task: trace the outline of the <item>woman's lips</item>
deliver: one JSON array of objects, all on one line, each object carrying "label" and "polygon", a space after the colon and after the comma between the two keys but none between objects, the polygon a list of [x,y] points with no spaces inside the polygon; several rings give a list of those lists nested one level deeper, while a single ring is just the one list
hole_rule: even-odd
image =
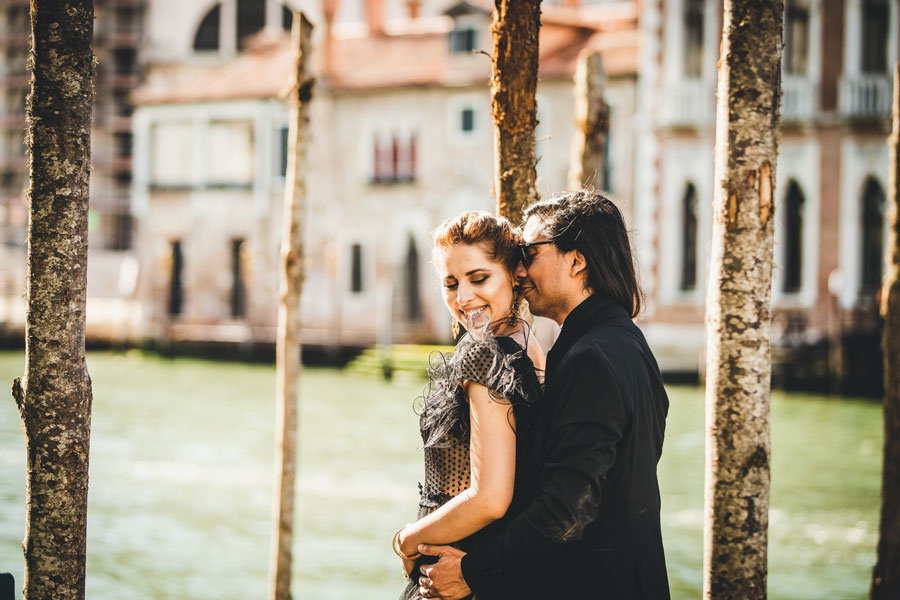
[{"label": "woman's lips", "polygon": [[466,317],[473,313],[478,311],[482,311],[486,309],[488,305],[483,305],[483,306],[472,308],[465,309],[461,309],[458,311]]}]

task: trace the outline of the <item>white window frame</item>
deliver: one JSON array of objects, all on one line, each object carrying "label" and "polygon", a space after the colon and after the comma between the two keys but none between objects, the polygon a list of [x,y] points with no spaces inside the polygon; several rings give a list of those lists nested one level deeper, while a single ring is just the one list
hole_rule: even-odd
[{"label": "white window frame", "polygon": [[683,19],[684,0],[665,1],[664,11],[663,46],[663,94],[668,100],[658,105],[656,117],[665,125],[701,127],[710,127],[714,126],[715,106],[716,64],[718,59],[719,39],[721,32],[719,3],[706,0],[704,4],[703,61],[700,77],[685,77],[683,59],[684,34]]},{"label": "white window frame", "polygon": [[467,14],[454,17],[451,31],[464,30],[470,29],[475,31],[475,45],[474,52],[450,52],[451,45],[450,38],[451,34],[448,30],[447,37],[447,51],[454,60],[464,57],[473,57],[478,50],[490,50],[490,35],[485,39],[486,30],[485,27],[486,16],[479,14]]},{"label": "white window frame", "polygon": [[[378,284],[376,276],[376,259],[377,245],[370,235],[360,231],[355,233],[351,233],[343,238],[339,246],[339,267],[337,276],[341,296],[348,307],[352,310],[368,306],[375,297]],[[351,286],[352,266],[352,247],[357,244],[360,246],[362,255],[361,268],[361,278],[362,290],[354,293]]]},{"label": "white window frame", "polygon": [[274,180],[272,175],[275,152],[274,129],[273,125],[277,112],[277,102],[262,102],[254,100],[211,103],[181,104],[158,106],[138,107],[133,118],[134,141],[133,172],[133,184],[135,213],[138,217],[146,210],[149,199],[149,189],[156,183],[153,179],[152,160],[153,127],[157,124],[180,122],[189,122],[193,124],[195,138],[193,176],[189,183],[192,188],[200,191],[209,184],[209,123],[215,121],[249,121],[253,123],[253,158],[254,166],[251,186],[254,206],[258,215],[268,214],[270,208],[271,192]]},{"label": "white window frame", "polygon": [[[772,297],[774,306],[778,308],[812,308],[816,303],[818,279],[820,218],[820,148],[813,139],[800,142],[783,142],[779,148],[778,165],[776,172],[775,241]],[[805,197],[802,210],[801,287],[797,292],[787,293],[783,292],[784,278],[786,219],[786,204],[788,185],[791,180],[796,181]]]},{"label": "white window frame", "polygon": [[[841,147],[841,189],[839,234],[840,304],[845,310],[853,307],[858,303],[861,280],[861,202],[865,181],[870,176],[874,177],[886,192],[889,169],[889,149],[883,141],[865,141],[845,139]],[[889,229],[889,220],[886,215],[884,222],[884,244],[887,249]],[[887,259],[883,264],[887,268]]]},{"label": "white window frame", "polygon": [[[713,170],[713,148],[710,142],[671,142],[662,146],[661,185],[661,204],[659,216],[659,245],[660,251],[658,256],[659,300],[660,305],[679,305],[702,306],[705,301],[712,220]],[[682,225],[682,204],[684,193],[689,183],[694,185],[697,196],[697,258],[696,287],[692,290],[680,290],[683,230]]]},{"label": "white window frame", "polygon": [[[451,96],[447,102],[447,133],[448,139],[457,146],[471,146],[484,142],[487,125],[490,121],[490,112],[485,97],[479,94],[471,93]],[[474,113],[474,126],[472,130],[467,132],[462,131],[461,120],[462,112],[466,109],[472,109]]]},{"label": "white window frame", "polygon": [[[845,0],[843,73],[845,77],[857,77],[861,75],[862,44],[860,39],[862,18],[862,0]],[[887,65],[889,70],[883,74],[887,77],[890,76],[890,70],[898,58],[898,8],[896,0],[888,0],[889,19],[888,32],[888,58]]]},{"label": "white window frame", "polygon": [[720,31],[719,11],[716,2],[704,1],[703,43],[703,62],[700,78],[687,78],[684,74],[683,55],[684,39],[683,18],[684,0],[674,0],[665,3],[665,24],[663,45],[665,49],[664,58],[664,71],[665,81],[670,84],[682,81],[693,81],[716,82],[716,68]]},{"label": "white window frame", "polygon": [[[808,103],[808,107],[801,107],[797,110],[797,114],[786,114],[787,120],[804,120],[812,118],[818,112],[818,91],[820,82],[822,45],[822,9],[821,0],[809,0],[809,30],[807,54],[807,72],[802,75],[787,73],[782,62],[783,88],[784,95],[793,95],[801,105]],[[784,112],[784,99],[782,104]],[[787,26],[786,20],[783,26]]]}]

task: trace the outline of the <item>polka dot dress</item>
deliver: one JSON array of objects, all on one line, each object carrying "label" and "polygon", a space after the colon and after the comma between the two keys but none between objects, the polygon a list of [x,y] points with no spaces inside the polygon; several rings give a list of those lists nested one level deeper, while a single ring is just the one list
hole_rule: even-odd
[{"label": "polka dot dress", "polygon": [[[460,343],[449,362],[443,363],[437,373],[430,373],[433,386],[427,395],[421,421],[424,446],[425,479],[420,486],[420,505],[418,515],[420,519],[471,486],[469,416],[469,403],[462,385],[467,381],[480,383],[488,388],[494,396],[502,401],[517,400],[516,398],[507,398],[510,384],[518,384],[527,379],[527,386],[516,385],[514,389],[530,389],[529,397],[523,400],[522,405],[535,401],[540,387],[534,372],[534,366],[520,346],[510,338],[497,338],[485,343]],[[418,586],[414,578],[408,585],[401,596],[401,600],[419,600]],[[465,550],[478,534],[452,545]],[[433,431],[429,431],[429,423],[443,432],[437,442],[433,438]],[[514,368],[508,358],[513,354],[520,359]]]}]

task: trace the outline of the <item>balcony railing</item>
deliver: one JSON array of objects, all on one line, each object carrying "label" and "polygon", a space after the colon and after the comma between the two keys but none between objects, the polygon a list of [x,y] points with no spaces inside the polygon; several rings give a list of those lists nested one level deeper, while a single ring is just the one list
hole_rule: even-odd
[{"label": "balcony railing", "polygon": [[690,80],[667,85],[663,94],[660,117],[662,125],[673,127],[693,127],[709,125],[713,124],[715,119],[715,91],[713,86],[705,81],[697,80]]},{"label": "balcony railing", "polygon": [[805,77],[800,77],[785,75],[782,82],[782,107],[781,112],[783,122],[809,121],[814,117],[816,109],[817,85]]},{"label": "balcony railing", "polygon": [[891,96],[891,83],[888,75],[860,75],[842,78],[840,85],[840,111],[844,116],[856,118],[886,118],[890,116]]}]

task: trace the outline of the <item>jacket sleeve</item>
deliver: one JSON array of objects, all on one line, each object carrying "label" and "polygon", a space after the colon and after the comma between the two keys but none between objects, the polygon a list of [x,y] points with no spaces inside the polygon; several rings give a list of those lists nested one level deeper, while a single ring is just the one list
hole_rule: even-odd
[{"label": "jacket sleeve", "polygon": [[627,417],[622,395],[609,365],[598,349],[583,349],[566,358],[559,366],[551,384],[555,395],[545,461],[542,467],[539,492],[531,504],[508,523],[504,530],[480,544],[464,557],[462,564],[463,576],[473,591],[487,593],[497,586],[506,589],[519,571],[560,553],[566,545],[580,539],[585,527],[596,519],[602,499],[606,475],[616,459],[616,450],[625,430]]}]

